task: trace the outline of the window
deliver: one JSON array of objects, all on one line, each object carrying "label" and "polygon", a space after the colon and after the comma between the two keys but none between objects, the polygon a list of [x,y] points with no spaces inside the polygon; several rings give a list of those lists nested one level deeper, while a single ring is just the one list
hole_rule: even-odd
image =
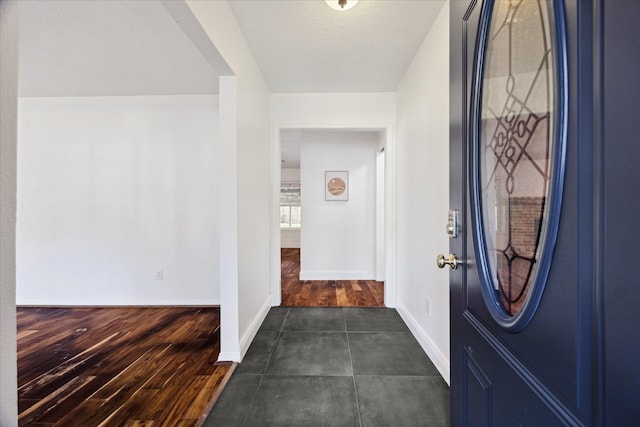
[{"label": "window", "polygon": [[280,206],[280,227],[284,229],[297,229],[301,228],[301,214],[300,216],[301,206]]},{"label": "window", "polygon": [[301,217],[300,194],[300,187],[299,183],[282,183],[280,197],[280,229],[301,229]]},{"label": "window", "polygon": [[487,3],[483,11],[476,64],[471,123],[472,141],[471,206],[477,265],[482,284],[482,294],[492,316],[500,325],[513,332],[521,331],[533,317],[540,302],[549,271],[558,228],[563,180],[566,137],[566,61],[564,23],[556,18],[557,12],[563,10],[556,3],[542,0],[526,2],[501,0]]}]

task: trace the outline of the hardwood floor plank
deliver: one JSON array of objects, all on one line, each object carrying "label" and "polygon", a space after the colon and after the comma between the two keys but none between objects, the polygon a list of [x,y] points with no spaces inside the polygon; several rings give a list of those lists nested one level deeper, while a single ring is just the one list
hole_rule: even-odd
[{"label": "hardwood floor plank", "polygon": [[218,371],[212,375],[208,376],[206,382],[185,412],[183,418],[186,420],[193,420],[195,421],[201,418],[202,414],[206,411],[212,397],[221,386],[231,365],[225,365],[225,369],[218,369]]},{"label": "hardwood floor plank", "polygon": [[[192,380],[185,388],[184,384],[176,384],[176,399],[173,400],[171,404],[166,406],[164,411],[160,415],[159,419],[163,420],[157,425],[162,426],[171,427],[176,425],[180,422],[185,420],[185,415],[190,407],[192,402],[198,394],[201,389],[204,388],[207,382],[207,378],[203,376],[197,376],[192,378]],[[189,421],[191,421],[190,425],[196,424],[197,416]]]},{"label": "hardwood floor plank", "polygon": [[27,337],[33,334],[38,333],[38,330],[21,330],[17,335],[17,339],[19,343],[21,340],[25,340],[26,338]]},{"label": "hardwood floor plank", "polygon": [[336,292],[337,298],[337,305],[340,306],[348,306],[349,304],[349,300],[345,291],[344,287],[339,287]]},{"label": "hardwood floor plank", "polygon": [[19,425],[62,426],[139,426],[178,425],[193,426],[210,404],[219,386],[225,382],[231,366],[216,364],[219,351],[219,308],[195,307],[155,307],[151,308],[18,308],[16,317],[18,324]]},{"label": "hardwood floor plank", "polygon": [[124,425],[124,427],[152,427],[154,422],[153,421],[133,420],[128,420]]},{"label": "hardwood floor plank", "polygon": [[174,425],[183,418],[184,413],[188,409],[185,400],[193,399],[197,393],[191,388],[201,386],[198,380],[194,386],[194,377],[193,372],[199,368],[193,366],[193,361],[190,360],[181,365],[175,376],[175,380],[167,382],[162,388],[162,392],[152,403],[140,413],[146,419],[153,419],[158,420],[158,425]]},{"label": "hardwood floor plank", "polygon": [[169,362],[161,372],[157,373],[145,386],[147,388],[163,389],[169,382],[180,380],[176,378],[177,374],[183,371],[184,367],[188,362],[188,356],[180,354],[182,355],[174,355]]},{"label": "hardwood floor plank", "polygon": [[54,410],[72,395],[77,389],[81,388],[86,384],[96,378],[94,377],[76,377],[40,400],[36,401],[33,405],[24,411],[19,416],[19,422],[32,423],[37,423],[41,417],[46,415]]},{"label": "hardwood floor plank", "polygon": [[[117,333],[108,337],[74,356],[68,353],[63,353],[59,361],[55,359],[49,359],[49,363],[55,361],[60,362],[51,369],[28,382],[18,389],[19,395],[24,394],[28,394],[32,397],[41,398],[50,393],[66,382],[66,378],[80,371],[84,365],[91,365],[92,353],[106,343],[114,338]],[[36,387],[39,391],[33,391]]]},{"label": "hardwood floor plank", "polygon": [[99,381],[97,377],[89,377],[93,380],[84,383],[81,387],[74,389],[70,395],[63,400],[57,401],[54,406],[48,406],[38,416],[34,417],[33,422],[34,424],[43,423],[54,423],[58,421],[75,409],[78,404],[86,399],[100,387],[102,381]]},{"label": "hardwood floor plank", "polygon": [[167,363],[163,356],[171,348],[171,344],[160,344],[148,350],[126,368],[115,376],[106,384],[93,394],[89,399],[103,399],[108,401],[113,399],[117,394],[119,399],[126,399],[127,394],[132,394],[148,382]]},{"label": "hardwood floor plank", "polygon": [[[139,415],[144,409],[148,405],[156,400],[160,390],[154,389],[139,389],[129,398],[123,401],[124,403],[110,413],[108,417],[100,425],[107,426],[136,425],[154,424],[156,421],[152,419],[145,419]],[[134,416],[131,414],[137,414]]]},{"label": "hardwood floor plank", "polygon": [[72,411],[67,414],[62,418],[53,424],[54,427],[83,426],[96,426],[106,418],[97,419],[97,414],[99,414],[103,402],[96,400],[85,400]]}]

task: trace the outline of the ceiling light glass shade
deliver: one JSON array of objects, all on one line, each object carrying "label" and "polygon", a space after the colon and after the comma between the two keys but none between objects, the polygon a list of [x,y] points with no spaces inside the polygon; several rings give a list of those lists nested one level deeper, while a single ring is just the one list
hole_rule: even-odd
[{"label": "ceiling light glass shade", "polygon": [[326,3],[333,9],[340,11],[344,11],[348,10],[352,8],[357,4],[359,0],[325,0]]}]

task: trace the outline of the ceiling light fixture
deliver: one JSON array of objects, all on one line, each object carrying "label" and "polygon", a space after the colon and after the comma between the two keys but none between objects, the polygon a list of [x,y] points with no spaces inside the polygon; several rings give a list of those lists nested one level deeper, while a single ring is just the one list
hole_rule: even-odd
[{"label": "ceiling light fixture", "polygon": [[357,4],[359,0],[325,0],[326,3],[333,9],[340,11],[344,11],[348,10],[352,8]]}]

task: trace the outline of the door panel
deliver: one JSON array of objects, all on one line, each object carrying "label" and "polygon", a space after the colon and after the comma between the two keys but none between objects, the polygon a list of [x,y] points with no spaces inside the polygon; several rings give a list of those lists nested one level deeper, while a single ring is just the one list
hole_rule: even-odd
[{"label": "door panel", "polygon": [[640,142],[640,83],[640,33],[637,29],[640,13],[640,2],[635,0],[557,0],[565,10],[567,42],[568,86],[567,146],[561,216],[549,276],[537,311],[529,324],[517,334],[500,326],[489,311],[481,292],[481,285],[472,233],[470,198],[471,149],[470,118],[473,66],[477,51],[476,39],[484,1],[451,0],[450,57],[451,86],[450,91],[450,208],[460,211],[460,234],[450,240],[450,249],[463,263],[450,273],[451,309],[451,420],[453,426],[532,426],[577,425],[605,427],[638,426],[640,415],[640,371],[637,366],[640,355],[639,324],[640,288],[635,266],[640,263],[638,213],[640,206]]},{"label": "door panel", "polygon": [[496,354],[486,347],[486,343],[479,341],[465,348],[465,357],[467,365],[467,383],[462,387],[466,389],[467,407],[467,425],[473,425],[479,420],[483,420],[482,426],[498,426],[502,425],[519,426],[555,426],[564,424],[563,417],[547,400],[542,398],[537,388],[533,387],[524,380],[520,369],[516,369],[503,359],[495,358]]},{"label": "door panel", "polygon": [[578,91],[588,91],[581,62],[591,64],[590,51],[578,58],[577,47],[578,26],[591,25],[592,6],[581,0],[563,2],[563,9],[566,16],[569,90],[567,127],[568,133],[561,216],[551,266],[539,306],[531,321],[522,331],[515,333],[499,325],[489,311],[481,290],[480,274],[473,241],[470,203],[471,143],[470,114],[474,65],[477,55],[478,25],[486,3],[452,0],[451,5],[451,59],[450,208],[461,211],[461,234],[450,241],[450,250],[465,262],[462,267],[450,272],[451,298],[451,367],[452,425],[519,426],[589,425],[592,419],[593,351],[592,275],[591,264],[594,248],[579,234],[593,227],[591,215],[582,215],[581,207],[592,206],[593,173],[589,147],[591,132],[582,132],[579,139],[577,130],[589,115],[589,102]]},{"label": "door panel", "polygon": [[491,425],[492,389],[492,384],[487,375],[479,364],[475,359],[473,354],[467,348],[463,355],[465,368],[462,387],[465,391],[464,398],[465,417],[464,419],[465,425],[472,426],[482,426]]}]

